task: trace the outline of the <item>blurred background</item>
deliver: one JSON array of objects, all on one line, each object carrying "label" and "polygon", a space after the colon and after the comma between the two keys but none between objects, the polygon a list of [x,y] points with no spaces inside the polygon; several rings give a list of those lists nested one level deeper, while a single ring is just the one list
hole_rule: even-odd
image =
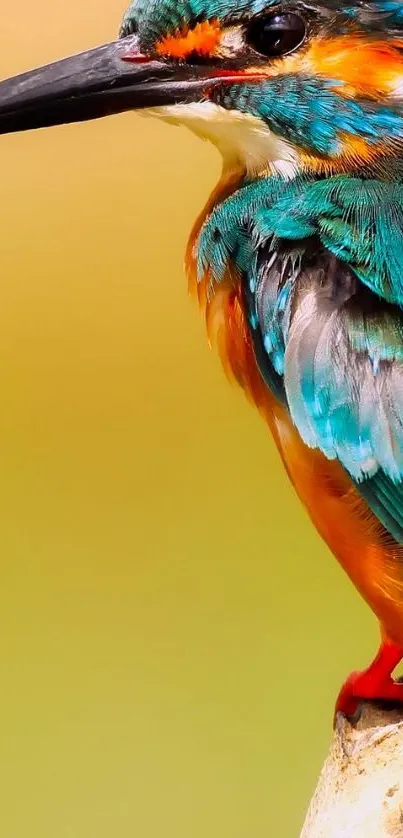
[{"label": "blurred background", "polygon": [[[221,171],[217,152],[185,131],[128,113],[106,121],[1,138],[0,171],[0,464],[0,833],[8,838],[161,838],[296,838],[330,737],[334,698],[344,676],[371,656],[378,638],[374,621],[312,527],[290,488],[265,425],[236,389],[227,384],[217,358],[208,349],[199,313],[188,298],[182,265],[188,230]],[[0,32],[0,76],[10,75],[114,38],[125,6],[118,0],[35,0],[3,5]]]}]

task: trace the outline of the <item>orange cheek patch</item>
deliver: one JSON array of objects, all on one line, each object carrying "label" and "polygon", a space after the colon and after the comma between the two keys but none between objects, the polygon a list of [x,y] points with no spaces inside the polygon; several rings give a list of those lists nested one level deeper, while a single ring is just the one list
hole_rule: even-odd
[{"label": "orange cheek patch", "polygon": [[[403,73],[403,56],[397,47],[401,46],[399,42],[392,43],[384,41],[366,41],[358,35],[346,35],[333,39],[316,39],[305,52],[286,57],[277,68],[277,72],[296,72],[307,73],[314,76],[320,75],[325,78],[339,80],[345,84],[344,95],[349,96],[361,95],[372,98],[379,98],[379,95],[390,95]],[[337,89],[343,96],[343,87]]]},{"label": "orange cheek patch", "polygon": [[380,94],[388,95],[403,69],[403,62],[400,52],[389,43],[385,42],[366,42],[358,36],[346,36],[338,39],[326,41],[318,41],[313,44],[306,56],[314,73],[319,73],[328,78],[333,78],[343,81],[349,89],[346,95],[357,94],[372,97],[376,97]]},{"label": "orange cheek patch", "polygon": [[184,29],[178,30],[171,35],[167,35],[158,42],[156,46],[156,51],[158,55],[177,59],[184,59],[193,53],[206,57],[214,55],[219,44],[222,32],[218,19],[199,23],[192,29]]}]

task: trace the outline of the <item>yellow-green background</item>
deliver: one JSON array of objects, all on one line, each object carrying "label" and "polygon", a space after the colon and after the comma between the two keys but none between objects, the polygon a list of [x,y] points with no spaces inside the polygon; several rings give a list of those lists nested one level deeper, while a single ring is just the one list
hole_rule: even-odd
[{"label": "yellow-green background", "polygon": [[[0,139],[0,835],[13,838],[295,838],[330,735],[333,700],[343,676],[371,654],[377,638],[372,618],[310,525],[287,482],[266,428],[241,395],[227,384],[216,357],[207,349],[202,322],[187,296],[181,265],[188,229],[220,171],[219,155],[184,131],[130,114],[105,121]],[[0,74],[5,76],[115,37],[123,7],[121,0],[22,0],[1,5]]]}]

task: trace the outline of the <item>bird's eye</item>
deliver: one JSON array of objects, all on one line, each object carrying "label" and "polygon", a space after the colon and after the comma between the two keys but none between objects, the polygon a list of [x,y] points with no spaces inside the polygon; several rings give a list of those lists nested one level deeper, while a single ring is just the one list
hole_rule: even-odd
[{"label": "bird's eye", "polygon": [[284,55],[293,51],[303,42],[306,32],[306,26],[302,17],[296,13],[279,13],[262,16],[251,21],[247,28],[246,37],[247,43],[257,52],[268,57],[275,57]]}]

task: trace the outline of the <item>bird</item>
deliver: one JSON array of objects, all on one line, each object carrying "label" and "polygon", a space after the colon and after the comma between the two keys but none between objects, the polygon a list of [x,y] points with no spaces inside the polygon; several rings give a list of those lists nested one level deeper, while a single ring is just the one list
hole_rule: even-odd
[{"label": "bird", "polygon": [[209,341],[218,351],[227,375],[237,383],[266,420],[290,480],[314,525],[376,617],[380,628],[380,648],[369,666],[348,676],[336,699],[336,713],[354,716],[366,700],[403,704],[403,685],[393,673],[403,656],[403,2],[399,0],[137,0],[127,9],[116,41],[0,82],[0,134],[94,119],[131,110],[141,110],[170,123],[183,125],[218,148],[223,160],[221,179],[193,227],[185,259],[189,285],[205,319]]}]

